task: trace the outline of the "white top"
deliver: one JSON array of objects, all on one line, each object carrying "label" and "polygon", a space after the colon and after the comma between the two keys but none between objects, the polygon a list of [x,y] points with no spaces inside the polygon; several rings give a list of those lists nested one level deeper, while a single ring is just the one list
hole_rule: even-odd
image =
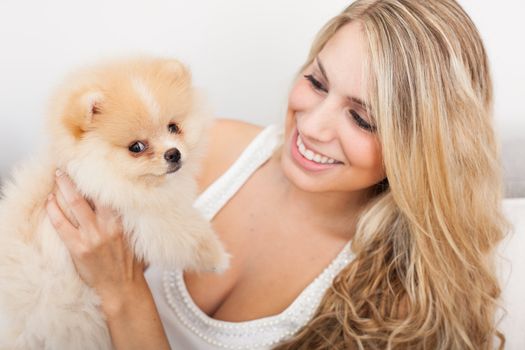
[{"label": "white top", "polygon": [[[145,274],[150,287],[169,341],[172,348],[189,350],[244,349],[256,350],[269,349],[274,345],[293,334],[309,321],[319,304],[324,293],[336,275],[349,263],[353,256],[348,242],[337,256],[300,294],[284,311],[276,315],[243,322],[230,322],[213,319],[207,315],[195,304],[187,290],[181,270],[163,271],[153,266],[149,267]],[[282,142],[282,127],[270,125],[259,133],[230,168],[204,191],[195,201],[194,206],[202,212],[206,219],[211,220],[215,215],[257,169],[270,158],[273,152]],[[254,300],[254,302],[264,302],[264,300]]]}]

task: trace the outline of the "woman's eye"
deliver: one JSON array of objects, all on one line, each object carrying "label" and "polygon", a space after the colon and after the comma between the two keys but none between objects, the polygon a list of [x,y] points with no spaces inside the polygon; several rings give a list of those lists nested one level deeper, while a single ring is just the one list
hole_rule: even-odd
[{"label": "woman's eye", "polygon": [[310,83],[314,89],[319,90],[324,92],[328,92],[328,90],[324,87],[320,81],[316,79],[313,75],[309,74],[310,75],[304,75],[304,76]]},{"label": "woman's eye", "polygon": [[177,124],[173,123],[172,123],[168,125],[168,129],[170,133],[179,133],[180,131],[180,129]]},{"label": "woman's eye", "polygon": [[128,147],[128,149],[129,151],[135,153],[139,153],[143,152],[146,148],[146,146],[143,142],[137,141],[133,143]]},{"label": "woman's eye", "polygon": [[359,127],[365,130],[370,132],[374,132],[376,131],[376,127],[372,125],[367,122],[362,118],[359,115],[356,111],[352,110],[350,110],[350,113],[352,117]]}]

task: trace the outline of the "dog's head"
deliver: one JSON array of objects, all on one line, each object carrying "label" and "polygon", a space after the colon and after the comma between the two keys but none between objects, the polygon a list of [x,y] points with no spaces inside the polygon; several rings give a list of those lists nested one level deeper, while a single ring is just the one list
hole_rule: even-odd
[{"label": "dog's head", "polygon": [[104,173],[136,182],[159,183],[185,165],[198,149],[208,119],[203,112],[196,109],[198,105],[188,69],[176,59],[138,58],[107,63],[77,72],[60,89],[53,100],[51,112],[52,142],[60,163],[71,171],[90,171],[94,177]]}]

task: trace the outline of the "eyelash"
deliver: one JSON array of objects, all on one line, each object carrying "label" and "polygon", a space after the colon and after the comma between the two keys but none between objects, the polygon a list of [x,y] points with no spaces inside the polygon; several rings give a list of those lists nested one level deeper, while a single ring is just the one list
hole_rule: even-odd
[{"label": "eyelash", "polygon": [[[358,126],[363,129],[370,132],[374,132],[376,131],[376,127],[371,125],[364,120],[364,119],[360,117],[358,113],[351,109],[348,111]],[[320,81],[316,79],[313,75],[309,74],[308,75],[304,75],[304,76],[309,82],[314,89],[317,90],[327,93],[328,89],[325,88]]]}]

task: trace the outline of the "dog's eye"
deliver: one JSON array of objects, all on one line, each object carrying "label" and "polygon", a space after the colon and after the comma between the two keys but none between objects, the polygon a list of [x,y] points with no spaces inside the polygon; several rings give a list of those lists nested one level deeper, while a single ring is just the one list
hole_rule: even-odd
[{"label": "dog's eye", "polygon": [[168,129],[170,133],[179,133],[180,131],[180,130],[177,124],[173,123],[172,123],[168,125]]},{"label": "dog's eye", "polygon": [[146,145],[143,143],[139,141],[135,141],[137,142],[132,143],[128,148],[130,152],[136,153],[140,153],[144,151],[146,149]]}]

